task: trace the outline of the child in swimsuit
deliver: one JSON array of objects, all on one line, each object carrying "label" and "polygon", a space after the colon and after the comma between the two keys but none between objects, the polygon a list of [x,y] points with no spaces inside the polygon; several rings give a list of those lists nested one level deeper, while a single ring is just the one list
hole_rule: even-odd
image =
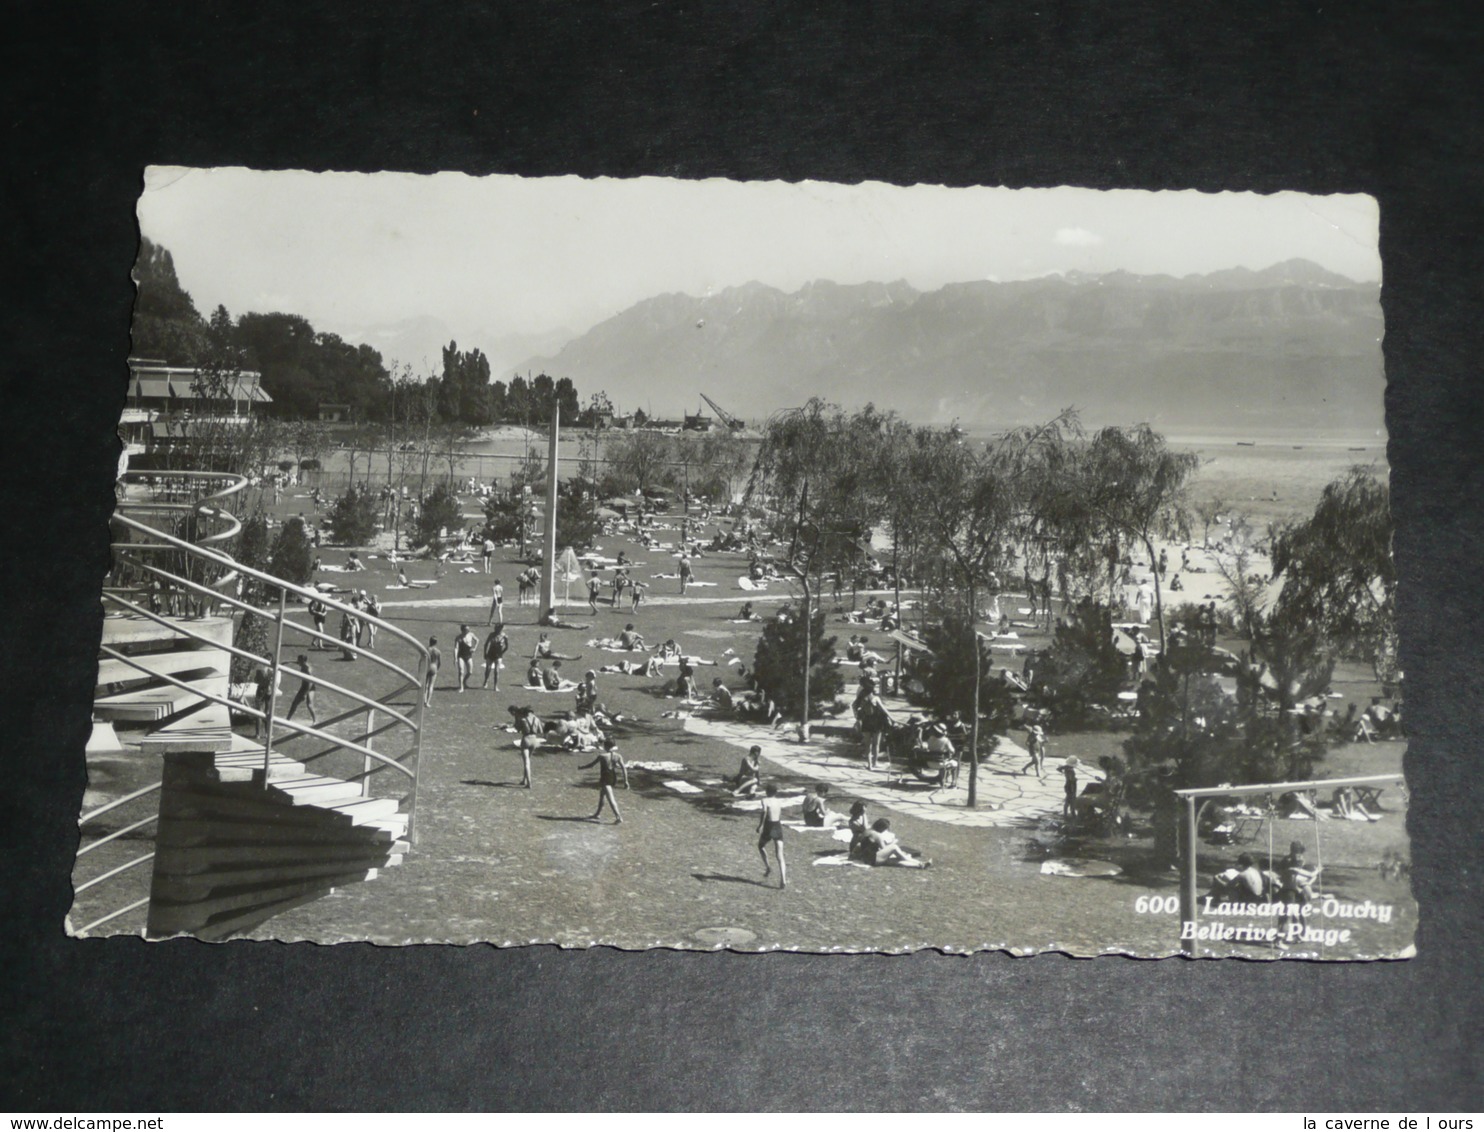
[{"label": "child in swimsuit", "polygon": [[777,797],[778,789],[775,782],[767,785],[760,812],[758,850],[764,865],[764,878],[770,876],[772,871],[768,859],[766,850],[769,843],[773,843],[780,877],[780,888],[786,888],[786,867],[783,848],[782,802]]}]

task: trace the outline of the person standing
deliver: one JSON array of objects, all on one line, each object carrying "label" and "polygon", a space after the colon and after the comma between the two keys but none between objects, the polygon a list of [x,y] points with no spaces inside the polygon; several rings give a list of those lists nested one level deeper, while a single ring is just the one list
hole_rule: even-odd
[{"label": "person standing", "polygon": [[579,770],[598,766],[600,771],[598,805],[591,820],[596,821],[600,818],[605,800],[613,810],[616,824],[622,823],[623,819],[616,803],[614,789],[621,774],[625,790],[630,789],[626,766],[613,739],[605,737],[602,742],[602,748],[592,762],[582,765]]},{"label": "person standing", "polygon": [[602,583],[596,571],[592,571],[589,576],[587,583],[588,596],[591,614],[597,615],[597,601]]},{"label": "person standing", "polygon": [[1075,820],[1078,791],[1078,769],[1079,761],[1076,755],[1071,755],[1064,763],[1060,769],[1064,777],[1064,792],[1063,817],[1071,821]]},{"label": "person standing", "polygon": [[472,677],[474,651],[479,645],[478,639],[466,625],[460,625],[460,631],[455,643],[458,693],[462,694],[466,689],[469,681]]},{"label": "person standing", "polygon": [[682,595],[686,593],[687,588],[693,577],[691,564],[688,557],[682,556],[679,562],[679,571],[680,591]]},{"label": "person standing", "polygon": [[892,727],[894,721],[877,693],[875,680],[863,676],[859,695],[854,705],[861,730],[866,742],[869,769],[875,770],[881,755],[882,736]]},{"label": "person standing", "polygon": [[491,570],[492,559],[495,549],[495,545],[491,539],[486,536],[483,541],[482,548],[483,570],[484,574],[489,574]]},{"label": "person standing", "polygon": [[354,623],[359,620],[348,609],[343,611],[339,629],[339,636],[342,643],[342,661],[354,661],[356,658],[350,647],[353,642],[355,634]]},{"label": "person standing", "polygon": [[[315,702],[315,685],[311,679],[301,679],[285,719],[291,720],[301,704],[305,706],[312,724],[318,724]],[[306,678],[313,675],[307,654],[302,653],[297,656],[296,667]]]},{"label": "person standing", "polygon": [[[314,624],[315,632],[325,634],[325,627],[328,611],[327,605],[320,598],[315,598],[309,603],[308,612]],[[317,637],[310,647],[315,650],[320,650],[330,647]]]},{"label": "person standing", "polygon": [[368,615],[364,620],[366,632],[366,645],[367,649],[374,651],[378,627],[377,622],[372,618],[380,618],[382,611],[381,603],[374,595],[368,595],[366,591],[362,589],[361,594],[363,608]]},{"label": "person standing", "polygon": [[503,607],[503,588],[501,582],[497,579],[493,582],[492,595],[492,601],[487,622],[487,626],[500,626],[504,624]]},{"label": "person standing", "polygon": [[424,706],[430,708],[434,690],[436,678],[441,667],[442,656],[441,651],[438,647],[438,641],[436,637],[430,637],[428,644],[428,657],[424,698]]},{"label": "person standing", "polygon": [[509,650],[509,640],[504,628],[501,626],[492,630],[487,636],[484,644],[483,653],[485,665],[482,688],[490,684],[493,677],[493,691],[499,691],[499,670],[503,661],[503,657]]},{"label": "person standing", "polygon": [[757,848],[764,865],[764,878],[771,876],[772,869],[768,860],[767,848],[771,841],[777,860],[781,889],[786,889],[786,866],[783,848],[782,802],[778,797],[777,783],[770,783],[766,788],[760,811]]}]

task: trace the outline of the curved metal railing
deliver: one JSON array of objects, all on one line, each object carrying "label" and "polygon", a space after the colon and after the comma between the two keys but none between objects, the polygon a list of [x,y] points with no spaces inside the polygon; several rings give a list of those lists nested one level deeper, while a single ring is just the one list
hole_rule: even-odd
[{"label": "curved metal railing", "polygon": [[[294,762],[333,762],[340,778],[358,783],[369,798],[373,776],[386,770],[404,784],[408,841],[413,840],[428,651],[417,639],[396,626],[333,597],[239,563],[218,546],[240,533],[243,524],[221,504],[247,486],[246,478],[221,472],[126,473],[119,481],[119,505],[112,519],[114,565],[102,595],[106,606],[116,612],[164,626],[180,638],[195,641],[249,663],[263,675],[270,692],[266,706],[246,702],[247,696],[218,695],[152,666],[149,653],[130,654],[104,643],[100,655],[256,721],[263,752],[263,787],[268,788],[272,755],[312,740],[314,751],[291,751]],[[327,644],[347,656],[371,661],[384,686],[367,692],[282,663],[288,635]],[[411,650],[411,662],[398,663],[376,651],[293,621],[288,605],[317,601],[342,615],[374,626],[382,638]],[[197,630],[188,621],[217,611],[265,618],[271,647],[264,655]],[[344,702],[314,725],[301,723],[278,713],[282,672]],[[85,830],[105,814],[161,790],[158,781],[80,815],[79,826]],[[156,813],[86,842],[77,858],[158,821]],[[73,887],[76,895],[154,859],[150,851]],[[76,931],[79,936],[149,903],[147,896],[96,918]],[[401,736],[393,753],[377,750],[374,744],[384,735]],[[349,735],[330,730],[349,723]],[[349,755],[360,767],[341,765]]]}]

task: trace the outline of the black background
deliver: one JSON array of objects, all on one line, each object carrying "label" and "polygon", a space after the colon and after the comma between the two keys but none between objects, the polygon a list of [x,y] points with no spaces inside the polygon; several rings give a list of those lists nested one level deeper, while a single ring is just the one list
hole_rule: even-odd
[{"label": "black background", "polygon": [[[20,5],[8,18],[5,117],[3,429],[6,554],[0,558],[5,830],[3,951],[4,1107],[50,1110],[242,1108],[1259,1108],[1372,1110],[1480,1107],[1479,643],[1480,449],[1480,21],[1473,5],[1159,2],[716,4],[223,5]],[[1388,407],[1408,694],[1414,883],[1423,914],[1414,962],[1329,965],[972,956],[840,957],[515,949],[70,941],[63,936],[99,617],[136,243],[133,209],[145,163],[283,168],[586,174],[1372,193],[1381,200]]]}]

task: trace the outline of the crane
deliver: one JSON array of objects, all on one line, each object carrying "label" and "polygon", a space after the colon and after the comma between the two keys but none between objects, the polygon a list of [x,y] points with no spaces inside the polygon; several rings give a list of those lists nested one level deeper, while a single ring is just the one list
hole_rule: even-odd
[{"label": "crane", "polygon": [[736,431],[744,428],[745,424],[741,419],[734,416],[726,411],[705,393],[700,393],[701,398],[713,409],[717,416],[729,429]]}]

